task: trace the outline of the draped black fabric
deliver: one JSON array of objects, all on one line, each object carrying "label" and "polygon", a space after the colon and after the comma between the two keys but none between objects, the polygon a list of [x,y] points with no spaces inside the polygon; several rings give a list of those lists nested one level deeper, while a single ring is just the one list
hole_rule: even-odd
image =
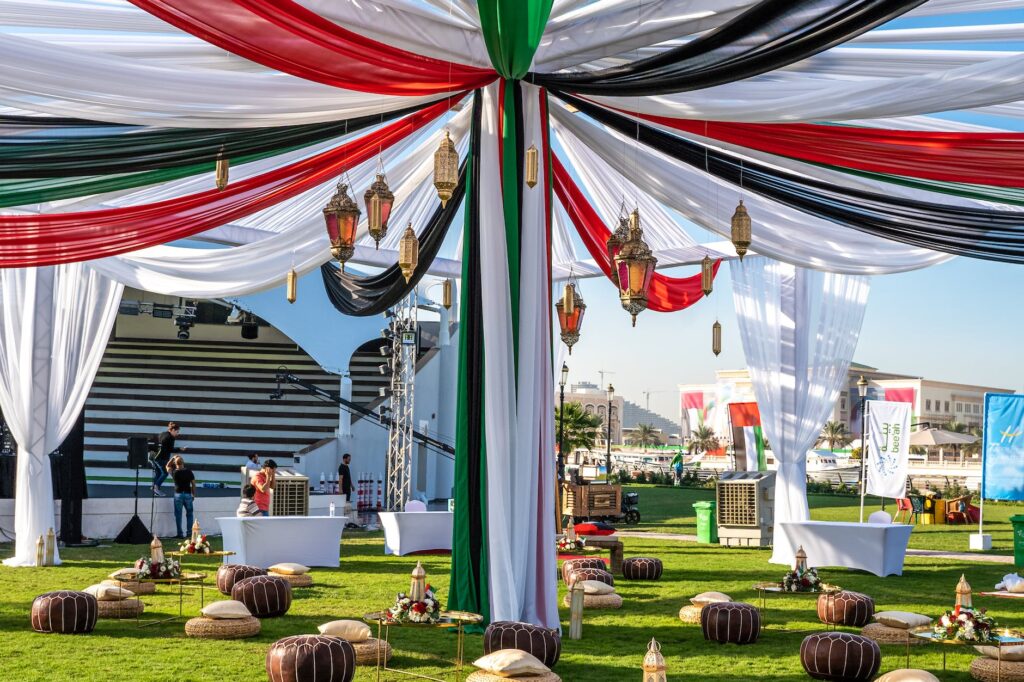
[{"label": "draped black fabric", "polygon": [[[324,123],[249,129],[174,129],[101,124],[110,128],[101,132],[91,130],[88,122],[64,119],[68,126],[52,126],[15,135],[0,136],[0,178],[41,178],[117,174],[188,166],[215,161],[221,154],[230,160],[250,160],[306,146],[353,132],[406,115],[426,105],[418,105],[389,112]],[[39,127],[29,117],[0,117],[0,131],[6,126]]]},{"label": "draped black fabric", "polygon": [[737,159],[722,152],[652,127],[575,97],[559,96],[596,120],[675,159],[758,194],[832,222],[888,239],[925,248],[982,259],[1024,264],[1024,213],[919,201],[842,186],[770,167],[753,161]]},{"label": "draped black fabric", "polygon": [[617,96],[655,95],[689,91],[737,81],[784,67],[851,39],[922,4],[923,0],[764,0],[731,21],[705,35],[652,57],[599,71],[549,74],[531,74],[527,80],[541,86],[586,94]]},{"label": "draped black fabric", "polygon": [[[407,284],[397,263],[376,275],[360,277],[344,272],[334,264],[326,263],[321,268],[323,282],[330,301],[339,312],[353,316],[369,316],[382,313],[399,302],[412,291],[426,273],[442,245],[461,203],[465,189],[466,161],[460,169],[459,182],[446,206],[438,206],[427,225],[419,236],[419,257],[416,269]],[[399,227],[392,225],[392,230]]]}]

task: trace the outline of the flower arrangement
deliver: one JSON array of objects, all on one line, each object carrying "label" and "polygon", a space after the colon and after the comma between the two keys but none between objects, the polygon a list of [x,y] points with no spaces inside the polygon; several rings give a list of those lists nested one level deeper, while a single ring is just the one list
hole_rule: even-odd
[{"label": "flower arrangement", "polygon": [[190,554],[211,554],[212,548],[205,535],[199,535],[196,538],[184,541],[179,546],[178,552]]},{"label": "flower arrangement", "polygon": [[820,591],[822,583],[815,568],[797,568],[788,572],[783,578],[781,583],[784,591],[789,592],[815,592]]},{"label": "flower arrangement", "polygon": [[995,622],[993,618],[987,616],[984,609],[976,611],[958,606],[951,611],[948,611],[941,616],[933,627],[934,633],[943,639],[982,643],[991,641],[995,634]]},{"label": "flower arrangement", "polygon": [[394,605],[387,611],[388,621],[397,623],[401,622],[422,623],[434,623],[438,621],[440,614],[440,605],[431,586],[427,585],[424,598],[418,601],[414,601],[403,592],[398,594]]},{"label": "flower arrangement", "polygon": [[556,540],[556,548],[558,552],[567,552],[583,550],[585,547],[585,538],[581,537],[570,537],[566,535]]},{"label": "flower arrangement", "polygon": [[170,558],[166,558],[159,562],[154,562],[148,557],[142,557],[135,562],[135,568],[139,569],[138,579],[171,579],[180,577],[181,573],[179,562]]}]

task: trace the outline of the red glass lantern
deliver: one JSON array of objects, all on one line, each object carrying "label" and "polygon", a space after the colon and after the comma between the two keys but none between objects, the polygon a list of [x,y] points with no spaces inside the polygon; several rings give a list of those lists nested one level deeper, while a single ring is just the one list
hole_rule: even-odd
[{"label": "red glass lantern", "polygon": [[323,211],[327,230],[331,245],[332,256],[341,263],[343,272],[345,262],[353,256],[356,231],[361,213],[355,201],[347,194],[348,184],[339,183],[336,191]]},{"label": "red glass lantern", "polygon": [[379,243],[387,233],[388,223],[394,200],[394,195],[390,190],[384,174],[378,173],[375,180],[364,194],[364,200],[368,217],[368,232],[375,242],[375,248],[379,248]]},{"label": "red glass lantern", "polygon": [[561,338],[568,348],[570,355],[573,345],[579,341],[582,322],[586,308],[586,305],[574,282],[570,282],[566,285],[563,297],[555,304],[560,330]]},{"label": "red glass lantern", "polygon": [[629,217],[629,236],[614,258],[621,304],[626,311],[631,314],[634,327],[637,315],[648,307],[648,292],[657,261],[651,250],[644,241],[638,208]]}]

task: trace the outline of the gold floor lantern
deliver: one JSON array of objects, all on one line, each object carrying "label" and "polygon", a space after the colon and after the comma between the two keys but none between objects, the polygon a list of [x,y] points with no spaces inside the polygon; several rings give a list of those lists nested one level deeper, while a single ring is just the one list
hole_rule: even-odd
[{"label": "gold floor lantern", "polygon": [[556,304],[556,311],[560,328],[561,339],[568,349],[570,354],[573,346],[579,341],[582,321],[586,309],[586,305],[575,283],[570,281],[566,285],[563,295]]},{"label": "gold floor lantern", "polygon": [[606,243],[606,248],[611,269],[611,278],[614,284],[618,287],[618,279],[616,270],[615,259],[629,235],[629,221],[625,216],[620,216],[618,228],[610,235]]},{"label": "gold floor lantern", "polygon": [[364,194],[364,202],[367,210],[368,232],[375,242],[375,248],[379,248],[379,243],[387,233],[388,223],[394,200],[394,195],[390,190],[384,174],[378,173],[375,180]]},{"label": "gold floor lantern", "polygon": [[614,258],[614,262],[617,275],[620,301],[624,309],[631,314],[634,328],[637,315],[647,308],[649,287],[654,273],[657,260],[643,239],[641,223],[638,209],[634,209],[629,219],[629,236]]},{"label": "gold floor lantern", "polygon": [[419,560],[416,565],[411,574],[410,590],[408,596],[411,601],[416,602],[420,602],[424,600],[426,596],[426,571]]},{"label": "gold floor lantern", "polygon": [[956,587],[955,608],[972,609],[972,588],[967,582],[963,573]]},{"label": "gold floor lantern", "polygon": [[747,252],[752,240],[751,220],[746,208],[741,198],[731,220],[731,240],[741,261]]},{"label": "gold floor lantern", "polygon": [[412,227],[412,223],[410,221],[400,241],[399,248],[399,265],[406,282],[409,282],[418,264],[418,239]]},{"label": "gold floor lantern", "polygon": [[664,658],[661,652],[661,646],[653,637],[649,644],[648,650],[644,657],[642,667],[643,673],[642,682],[666,682],[666,666]]},{"label": "gold floor lantern", "polygon": [[356,203],[348,194],[348,185],[344,183],[339,183],[336,191],[323,211],[333,257],[341,263],[343,272],[345,262],[353,256],[356,231],[361,213]]},{"label": "gold floor lantern", "polygon": [[286,287],[286,300],[290,303],[294,303],[297,299],[297,272],[292,268],[287,274]]},{"label": "gold floor lantern", "polygon": [[229,181],[229,159],[224,156],[224,148],[221,147],[215,163],[215,183],[218,190],[224,190]]},{"label": "gold floor lantern", "polygon": [[454,144],[451,139],[448,131],[446,130],[443,138],[434,155],[434,185],[442,204],[442,208],[446,206],[447,201],[451,198],[458,181],[458,174],[459,156]]},{"label": "gold floor lantern", "polygon": [[713,325],[712,332],[712,351],[717,358],[721,351],[721,339],[722,329],[720,323],[716,320]]},{"label": "gold floor lantern", "polygon": [[804,549],[801,545],[795,555],[794,570],[802,573],[808,571],[807,555]]},{"label": "gold floor lantern", "polygon": [[525,169],[524,167],[525,182],[529,188],[535,187],[538,182],[539,172],[539,152],[535,145],[531,144],[525,153]]},{"label": "gold floor lantern", "polygon": [[714,262],[706,254],[701,263],[701,288],[704,295],[707,296],[713,291],[714,271]]}]

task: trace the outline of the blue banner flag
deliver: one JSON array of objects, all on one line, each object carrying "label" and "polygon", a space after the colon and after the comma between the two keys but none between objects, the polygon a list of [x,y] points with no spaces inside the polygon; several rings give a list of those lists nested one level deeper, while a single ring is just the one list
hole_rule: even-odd
[{"label": "blue banner flag", "polygon": [[982,496],[987,499],[1006,500],[1024,500],[1024,395],[1006,394],[986,394],[985,403],[982,484]]}]

